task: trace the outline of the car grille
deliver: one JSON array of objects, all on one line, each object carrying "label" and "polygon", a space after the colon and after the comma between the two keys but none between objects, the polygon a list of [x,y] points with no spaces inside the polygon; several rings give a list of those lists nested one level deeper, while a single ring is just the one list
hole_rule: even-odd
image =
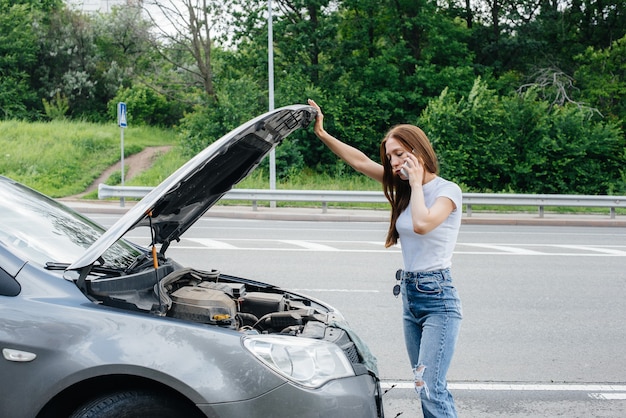
[{"label": "car grille", "polygon": [[342,348],[345,354],[351,363],[355,364],[359,364],[361,361],[355,344],[351,342],[351,343],[348,344],[343,346]]}]

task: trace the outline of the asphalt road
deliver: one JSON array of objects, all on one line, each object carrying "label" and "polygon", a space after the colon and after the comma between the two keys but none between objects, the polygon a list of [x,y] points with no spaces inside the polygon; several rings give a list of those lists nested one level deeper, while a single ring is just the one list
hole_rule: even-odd
[{"label": "asphalt road", "polygon": [[[463,225],[454,257],[453,276],[463,301],[464,319],[456,355],[448,375],[461,417],[525,417],[529,416],[602,417],[626,417],[626,322],[626,227],[594,227],[498,225]],[[402,265],[399,248],[385,249],[382,244],[387,226],[386,222],[328,222],[203,218],[177,243],[168,250],[168,255],[185,264],[269,282],[300,291],[329,302],[341,311],[378,358],[380,373],[386,390],[385,405],[387,417],[419,417],[419,403],[411,388],[411,372],[405,352],[400,319],[400,301],[391,294],[394,271]],[[92,217],[104,225],[110,225],[118,215],[91,213]],[[130,236],[141,243],[141,231],[132,231]]]}]

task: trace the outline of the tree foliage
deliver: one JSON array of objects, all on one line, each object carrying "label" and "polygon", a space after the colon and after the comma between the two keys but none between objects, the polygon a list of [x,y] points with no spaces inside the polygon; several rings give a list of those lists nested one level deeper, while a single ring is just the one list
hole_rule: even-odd
[{"label": "tree foliage", "polygon": [[28,118],[30,109],[35,105],[37,97],[32,85],[30,75],[37,62],[36,36],[31,23],[38,12],[29,8],[27,4],[22,4],[1,0],[0,5],[0,117],[7,118]]},{"label": "tree foliage", "polygon": [[600,49],[589,47],[581,54],[575,57],[580,64],[574,76],[577,81],[577,86],[580,90],[582,99],[594,105],[603,116],[622,121],[622,128],[626,119],[626,35],[606,48]]},{"label": "tree foliage", "polygon": [[[420,123],[433,139],[441,159],[442,174],[461,183],[469,191],[497,191],[561,193],[622,193],[626,190],[624,122],[626,118],[626,2],[614,0],[445,0],[272,0],[274,107],[315,99],[324,107],[327,129],[377,160],[380,140],[391,126],[400,123]],[[176,127],[186,155],[191,156],[244,121],[269,109],[268,3],[249,0],[145,0],[142,7],[122,7],[109,14],[86,14],[64,7],[62,0],[0,0],[0,118],[114,120],[117,101],[127,102],[130,123]],[[282,178],[305,168],[332,173],[350,173],[321,142],[305,131],[296,133],[277,150],[277,169]]]},{"label": "tree foliage", "polygon": [[540,98],[536,88],[522,94],[499,97],[478,78],[468,96],[458,98],[446,91],[430,103],[419,122],[431,139],[439,155],[442,174],[463,184],[470,190],[484,192],[502,192],[604,194],[624,191],[624,185],[619,179],[625,156],[626,142],[620,129],[614,122],[592,121],[596,115],[592,110],[571,104],[556,106]]}]

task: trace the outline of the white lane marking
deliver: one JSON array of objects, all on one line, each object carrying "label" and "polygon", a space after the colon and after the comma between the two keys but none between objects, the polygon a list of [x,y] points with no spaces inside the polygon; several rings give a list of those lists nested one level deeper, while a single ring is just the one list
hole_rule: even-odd
[{"label": "white lane marking", "polygon": [[565,248],[569,248],[578,250],[583,251],[591,251],[614,255],[622,256],[626,256],[626,251],[619,250],[611,248],[596,246],[570,245],[554,245],[554,247]]},{"label": "white lane marking", "polygon": [[[170,248],[185,250],[189,249],[193,250],[202,249],[254,251],[290,251],[294,252],[309,251],[333,252],[368,253],[393,253],[401,251],[400,244],[385,249],[383,242],[373,241],[291,240],[244,238],[226,238],[220,239],[198,238],[183,238],[182,243],[186,240],[199,244],[200,246],[179,245],[175,243]],[[500,255],[509,256],[513,255],[530,256],[596,257],[626,257],[626,246],[605,246],[542,244],[522,244],[518,247],[513,245],[505,244],[471,243],[458,243],[454,255]],[[569,248],[581,251],[569,253],[537,251],[541,248]],[[358,245],[379,247],[370,249],[338,248],[332,245],[338,245],[353,244]],[[470,247],[491,249],[496,251],[462,251],[463,246]],[[268,244],[265,246],[250,247],[246,246],[236,246],[246,242],[254,242]],[[143,245],[148,245],[144,243],[145,237],[130,236],[126,238]],[[272,242],[292,245],[300,248],[290,248],[271,246]],[[526,249],[533,246],[534,250]],[[234,241],[237,245],[229,244]]]},{"label": "white lane marking", "polygon": [[[592,384],[528,384],[520,383],[516,384],[494,383],[453,383],[449,382],[448,387],[452,390],[470,390],[493,391],[580,391],[596,393],[597,392],[621,392],[626,391],[626,385]],[[410,381],[381,381],[381,388],[388,389],[393,386],[399,389],[414,389],[414,382]],[[622,393],[617,393],[614,395],[622,395]]]},{"label": "white lane marking", "polygon": [[[382,253],[399,252],[399,250],[366,250],[344,249],[333,248],[332,250],[324,249],[293,248],[279,248],[277,247],[273,248],[269,247],[265,248],[253,247],[233,247],[231,248],[209,248],[212,249],[231,249],[241,251],[268,251],[291,252],[309,252],[313,251],[326,252],[338,252],[361,253]],[[184,246],[173,245],[169,248],[176,250],[201,250],[206,248],[202,247]],[[483,252],[478,254],[484,254]]]},{"label": "white lane marking", "polygon": [[[206,247],[213,249],[239,249],[232,245],[219,240],[210,239],[206,238],[186,238],[192,242],[196,242]],[[180,248],[179,246],[175,248]]]},{"label": "white lane marking", "polygon": [[504,245],[487,244],[471,243],[466,243],[461,245],[490,249],[499,251],[501,253],[506,253],[526,255],[538,255],[542,254],[541,252],[520,248]]},{"label": "white lane marking", "polygon": [[280,242],[301,247],[309,250],[322,251],[339,251],[336,248],[329,246],[309,241],[301,240],[277,240]]},{"label": "white lane marking", "polygon": [[[366,244],[368,244],[378,246],[382,246],[384,249],[384,242],[382,241],[359,241]],[[397,244],[398,247],[400,247],[400,244]]]},{"label": "white lane marking", "polygon": [[[268,239],[262,238],[222,238],[223,240],[233,242],[270,242],[268,243],[277,242],[281,242],[300,246],[304,246],[307,248],[315,248],[316,244],[321,249],[329,248],[336,251],[338,249],[331,245],[343,244],[371,245],[384,248],[384,241],[369,241],[347,240],[317,240],[313,239],[303,240]],[[330,245],[325,245],[322,243],[329,243]]]},{"label": "white lane marking", "polygon": [[312,289],[301,288],[297,289],[293,289],[293,291],[304,292],[334,292],[355,293],[381,293],[377,290],[355,289]]},{"label": "white lane marking", "polygon": [[[388,221],[372,222],[350,222],[351,225],[367,225],[367,228],[337,228],[337,222],[311,221],[281,221],[271,220],[270,222],[287,222],[291,225],[298,225],[298,229],[302,231],[326,232],[330,230],[334,233],[341,232],[362,232],[387,234]],[[198,231],[202,230],[219,231],[223,230],[230,231],[236,230],[283,231],[294,232],[293,226],[286,227],[276,226],[260,227],[240,226],[232,225],[224,226],[225,223],[257,223],[265,221],[251,219],[239,219],[202,217],[194,224],[193,230]],[[555,231],[526,231],[525,227],[519,226],[498,230],[484,230],[483,226],[472,226],[466,225],[460,229],[460,236],[479,235],[509,235],[514,234],[518,236],[553,236]],[[559,229],[558,236],[589,237],[617,237],[623,239],[624,233],[590,232],[583,227],[576,232],[563,232],[560,227],[554,227]],[[95,220],[107,228],[113,225],[121,216],[88,214],[90,219]],[[329,225],[329,228],[310,227],[307,225]],[[202,226],[202,223],[209,223],[215,225]],[[613,228],[618,231],[624,228]]]},{"label": "white lane marking", "polygon": [[594,399],[607,400],[626,400],[626,393],[590,393],[589,396]]},{"label": "white lane marking", "polygon": [[611,254],[587,253],[551,253],[547,252],[543,253],[539,252],[531,254],[527,253],[506,253],[500,252],[478,251],[454,251],[454,254],[471,255],[499,255],[514,256],[518,255],[525,256],[546,256],[577,257],[615,257],[620,255]]}]

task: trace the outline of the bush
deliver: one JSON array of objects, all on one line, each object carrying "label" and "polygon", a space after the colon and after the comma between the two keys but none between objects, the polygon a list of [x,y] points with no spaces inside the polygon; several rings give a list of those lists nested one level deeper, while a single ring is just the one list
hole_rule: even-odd
[{"label": "bush", "polygon": [[216,85],[218,100],[212,101],[207,99],[205,103],[196,106],[193,112],[186,115],[181,121],[179,130],[183,152],[186,157],[192,157],[210,144],[240,125],[266,111],[264,105],[262,97],[264,96],[251,77],[243,76],[237,79],[226,79]]},{"label": "bush", "polygon": [[538,98],[537,92],[531,89],[523,95],[499,96],[478,79],[468,97],[457,99],[446,91],[437,99],[430,102],[420,119],[420,124],[431,139],[440,159],[442,176],[463,184],[472,191],[481,192],[551,193],[566,194],[606,194],[624,189],[625,138],[616,122],[597,120],[592,111],[575,105],[553,106]]},{"label": "bush", "polygon": [[183,115],[179,104],[175,102],[171,102],[162,94],[148,87],[135,85],[134,87],[120,89],[114,99],[109,102],[108,106],[110,114],[115,118],[117,114],[117,106],[119,102],[124,102],[127,106],[127,124],[145,125],[163,127],[171,127],[177,124]]}]

